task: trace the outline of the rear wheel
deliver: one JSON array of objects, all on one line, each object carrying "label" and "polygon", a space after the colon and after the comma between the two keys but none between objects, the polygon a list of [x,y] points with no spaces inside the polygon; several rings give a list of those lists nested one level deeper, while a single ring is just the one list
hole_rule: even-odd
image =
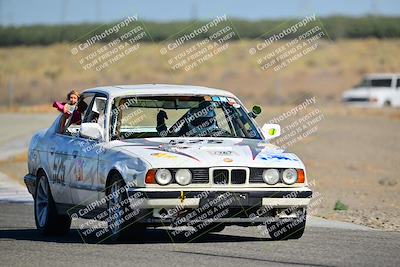
[{"label": "rear wheel", "polygon": [[66,234],[70,229],[71,222],[71,218],[67,215],[58,215],[56,208],[55,203],[51,194],[50,188],[47,177],[43,174],[39,174],[39,178],[38,178],[35,192],[34,205],[35,221],[37,229],[43,234]]}]

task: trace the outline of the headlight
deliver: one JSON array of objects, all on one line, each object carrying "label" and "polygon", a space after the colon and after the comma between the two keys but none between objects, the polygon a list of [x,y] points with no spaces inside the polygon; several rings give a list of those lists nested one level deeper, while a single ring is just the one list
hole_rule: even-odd
[{"label": "headlight", "polygon": [[284,182],[284,183],[289,184],[294,184],[297,180],[297,171],[294,169],[287,169],[283,171],[282,178]]},{"label": "headlight", "polygon": [[264,182],[266,182],[268,184],[272,185],[276,184],[279,180],[279,171],[276,169],[266,169],[268,170],[264,170],[262,175],[263,177]]},{"label": "headlight", "polygon": [[190,170],[186,169],[180,169],[176,172],[175,177],[175,179],[178,184],[183,185],[187,185],[191,182],[192,178],[192,174],[191,174]]},{"label": "headlight", "polygon": [[172,179],[172,175],[170,171],[166,169],[158,169],[156,173],[155,178],[158,184],[162,185],[166,185],[170,183]]}]

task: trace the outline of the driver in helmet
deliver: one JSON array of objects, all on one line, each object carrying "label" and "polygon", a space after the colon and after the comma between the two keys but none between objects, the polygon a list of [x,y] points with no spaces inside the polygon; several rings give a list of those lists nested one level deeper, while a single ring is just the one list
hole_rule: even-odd
[{"label": "driver in helmet", "polygon": [[185,117],[185,122],[181,129],[179,130],[178,135],[181,136],[207,136],[214,132],[218,130],[216,118],[216,114],[214,110],[215,106],[212,102],[202,102],[198,107],[190,109],[187,113]]}]

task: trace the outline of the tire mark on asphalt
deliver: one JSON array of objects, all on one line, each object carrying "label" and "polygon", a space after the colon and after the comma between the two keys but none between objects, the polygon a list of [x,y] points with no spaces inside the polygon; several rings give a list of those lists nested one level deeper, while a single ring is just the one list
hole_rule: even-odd
[{"label": "tire mark on asphalt", "polygon": [[232,258],[246,260],[258,261],[265,262],[283,264],[289,264],[302,266],[306,266],[325,267],[334,267],[331,265],[314,264],[310,263],[301,263],[285,261],[277,261],[264,259],[254,258],[245,257],[241,256],[225,255],[216,254],[210,253],[197,252],[181,251],[172,251],[170,252],[185,254],[189,254],[207,256],[217,257],[228,258]]}]

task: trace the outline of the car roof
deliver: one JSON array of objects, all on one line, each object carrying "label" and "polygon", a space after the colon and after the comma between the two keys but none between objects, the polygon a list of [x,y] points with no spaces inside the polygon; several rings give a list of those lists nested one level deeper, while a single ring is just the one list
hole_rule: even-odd
[{"label": "car roof", "polygon": [[97,92],[104,93],[112,97],[116,97],[134,95],[132,96],[143,95],[155,95],[153,96],[162,95],[211,95],[211,96],[215,95],[219,96],[236,97],[235,95],[229,92],[224,90],[205,87],[200,86],[184,85],[162,84],[141,84],[139,85],[120,85],[99,87],[91,88],[84,91],[84,93],[93,92]]},{"label": "car roof", "polygon": [[370,79],[379,78],[392,78],[394,76],[400,76],[400,73],[369,73],[371,74],[366,74],[365,77]]}]

